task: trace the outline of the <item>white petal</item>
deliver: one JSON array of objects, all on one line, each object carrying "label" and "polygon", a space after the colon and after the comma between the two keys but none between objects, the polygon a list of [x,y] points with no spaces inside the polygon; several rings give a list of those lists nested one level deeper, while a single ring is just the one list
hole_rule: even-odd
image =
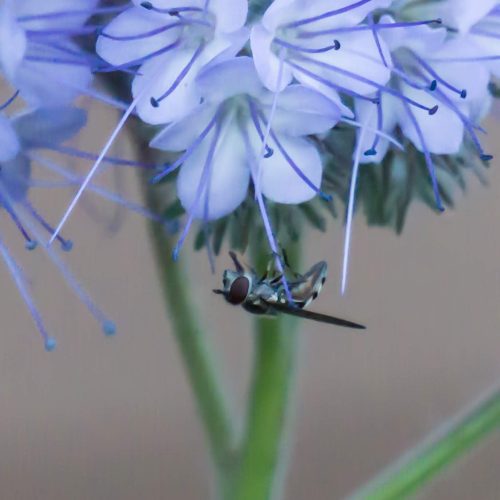
[{"label": "white petal", "polygon": [[[341,114],[341,110],[335,103],[319,92],[302,85],[289,85],[278,97],[278,106],[273,121],[272,126],[275,131],[294,136],[300,136],[323,133],[335,126],[339,121]],[[270,111],[273,97],[272,94],[261,100],[267,104],[267,115]]]},{"label": "white petal", "polygon": [[[442,104],[434,115],[429,115],[427,111],[410,106],[411,111],[418,123],[423,135],[425,144],[431,153],[440,154],[453,154],[458,152],[462,144],[464,131],[464,127],[462,122],[455,112],[445,105]],[[402,113],[400,119],[401,127],[405,136],[409,138],[420,151],[424,150],[422,143],[417,132],[416,128],[407,113]],[[435,99],[430,95],[412,88],[404,84],[403,89],[405,95],[415,100],[424,105],[431,107],[436,104]],[[463,113],[467,114],[466,105],[457,103]]]},{"label": "white petal", "polygon": [[210,105],[205,105],[197,108],[186,117],[169,125],[164,128],[154,137],[150,143],[150,147],[168,151],[183,151],[189,148],[195,141],[209,124],[216,112],[216,106]]},{"label": "white petal", "polygon": [[212,64],[201,70],[196,79],[196,83],[200,89],[203,96],[211,102],[220,102],[231,97],[242,94],[258,95],[262,92],[263,88],[255,69],[252,58],[244,56]]},{"label": "white petal", "polygon": [[[358,98],[355,103],[356,115],[356,120],[367,127],[363,135],[363,142],[361,146],[361,163],[379,163],[385,156],[389,147],[389,141],[381,137],[378,141],[376,148],[376,154],[369,156],[362,154],[371,149],[375,141],[378,128],[378,116],[377,105]],[[396,126],[398,114],[400,112],[401,106],[398,101],[390,96],[384,95],[381,102],[382,110],[382,124],[381,131],[388,134],[392,133]],[[359,129],[357,134],[358,142],[361,135]]]},{"label": "white petal", "polygon": [[11,159],[15,157],[19,151],[20,147],[19,141],[17,137],[16,133],[12,125],[8,119],[0,114],[0,163]]},{"label": "white petal", "polygon": [[[427,57],[435,51],[439,50],[447,37],[447,29],[432,27],[425,25],[406,27],[394,28],[380,28],[378,32],[380,37],[384,40],[389,48],[393,51],[403,47],[408,48],[423,56]],[[380,24],[394,24],[394,20],[391,16],[385,15],[380,18]]]},{"label": "white petal", "polygon": [[[426,60],[443,80],[460,90],[465,89],[467,92],[467,98],[463,101],[458,94],[447,89],[444,84],[438,83],[438,88],[450,98],[462,102],[469,103],[473,101],[486,99],[488,95],[488,85],[490,77],[488,66],[480,61],[473,61],[473,59],[484,55],[481,50],[474,43],[471,36],[465,36],[463,37],[455,37],[445,43],[440,50],[433,52]],[[463,62],[456,62],[457,58],[471,59]]]},{"label": "white petal", "polygon": [[158,107],[152,107],[151,98],[159,99],[165,92],[169,90],[192,58],[194,51],[188,50],[178,50],[149,61],[142,65],[139,74],[133,80],[132,91],[135,99],[142,91],[145,95],[138,103],[137,110],[141,119],[150,124],[159,124],[168,123],[183,118],[199,105],[200,97],[194,82],[200,63],[195,62],[188,73],[171,93],[165,99],[160,102]]},{"label": "white petal", "polygon": [[216,15],[216,30],[221,32],[230,33],[238,30],[244,26],[245,24],[248,13],[248,0],[211,0],[209,4],[209,10]]},{"label": "white petal", "polygon": [[192,210],[196,218],[212,220],[228,215],[240,205],[247,195],[250,173],[247,163],[246,152],[241,134],[234,123],[227,123],[221,135],[212,163],[207,202],[206,193],[196,204],[196,196],[209,151],[212,135],[207,138],[202,145],[185,163],[181,168],[177,182],[178,196],[185,210]]},{"label": "white petal", "polygon": [[[301,63],[302,66],[333,84],[352,91],[362,95],[370,95],[377,91],[377,85],[385,85],[390,77],[390,71],[383,63],[372,32],[364,32],[341,33],[337,38],[341,44],[341,49],[320,54],[315,54],[309,58],[313,61],[306,63]],[[385,58],[390,67],[391,63],[390,55],[382,39],[380,41]],[[303,82],[305,75],[299,70],[294,70],[294,76]],[[366,83],[366,80],[372,81],[376,84]]]},{"label": "white petal", "polygon": [[[115,40],[103,36],[99,36],[96,47],[97,53],[105,60],[113,65],[120,65],[143,58],[173,44],[179,35],[180,28],[178,27],[157,34],[153,36],[146,36],[129,41]],[[171,16],[158,15],[143,8],[132,8],[120,14],[105,27],[104,34],[115,36],[131,36],[145,34],[166,26],[177,24],[178,20]]]},{"label": "white petal", "polygon": [[0,66],[2,70],[9,79],[13,79],[24,57],[26,51],[27,41],[25,33],[23,29],[18,24],[13,13],[11,2],[7,2],[0,6]]},{"label": "white petal", "polygon": [[[252,28],[250,39],[255,66],[261,80],[266,87],[273,91],[282,90],[292,81],[292,73],[289,67],[281,62],[271,49],[274,36],[271,32],[267,31],[262,25],[258,24]],[[280,76],[280,66],[283,66],[281,70],[281,79]]]},{"label": "white petal", "polygon": [[[274,154],[268,158],[263,159],[261,165],[261,188],[264,195],[269,199],[276,202],[290,204],[302,203],[311,199],[316,195],[316,191],[309,186],[296,172],[288,162],[275,144],[270,142],[274,150]],[[323,168],[320,156],[316,148],[308,140],[301,138],[295,138],[279,135],[278,139],[286,152],[296,165],[315,187],[320,188]]]},{"label": "white petal", "polygon": [[448,15],[444,16],[444,20],[464,33],[468,31],[494,8],[498,4],[498,0],[477,0],[473,1],[469,0],[453,0],[448,2],[447,11]]}]

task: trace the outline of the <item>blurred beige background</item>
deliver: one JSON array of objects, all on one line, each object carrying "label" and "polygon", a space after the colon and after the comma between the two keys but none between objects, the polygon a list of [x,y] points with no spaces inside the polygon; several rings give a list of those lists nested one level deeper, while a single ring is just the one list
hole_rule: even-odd
[{"label": "blurred beige background", "polygon": [[[498,160],[489,171],[490,187],[484,188],[472,177],[466,198],[460,196],[457,208],[438,217],[422,206],[413,207],[402,238],[386,230],[367,228],[359,216],[354,231],[350,290],[341,298],[338,289],[343,231],[340,222],[331,225],[326,236],[310,232],[306,263],[327,259],[331,278],[315,308],[365,322],[370,327],[363,337],[316,324],[303,324],[294,435],[290,441],[291,465],[286,484],[286,500],[324,500],[343,498],[443,421],[500,379],[500,221],[500,177]],[[5,269],[0,267],[2,313],[0,364],[0,498],[4,500],[129,500],[138,499],[198,500],[211,498],[210,472],[202,432],[162,303],[144,222],[139,216],[128,216],[120,233],[111,238],[81,209],[66,227],[67,236],[75,239],[76,247],[68,260],[89,291],[119,324],[119,334],[112,340],[107,338],[39,252],[25,263],[47,323],[58,339],[59,347],[55,353],[47,354]],[[192,255],[187,244],[182,259],[190,262],[194,301],[198,304],[218,353],[227,388],[233,393],[233,412],[241,415],[250,366],[251,320],[245,313],[227,305],[209,291],[218,284],[219,275],[209,275],[205,254]],[[500,439],[499,435],[432,484],[420,497],[427,499],[500,499]],[[69,196],[50,200],[42,192],[35,199],[54,220],[60,215]],[[114,122],[112,116],[91,123],[95,149]],[[490,126],[490,145],[498,144],[499,124]],[[128,196],[137,195],[133,172],[126,182]],[[9,241],[17,240],[4,217],[1,230],[9,232]],[[227,263],[226,256],[218,261],[219,274]]]}]

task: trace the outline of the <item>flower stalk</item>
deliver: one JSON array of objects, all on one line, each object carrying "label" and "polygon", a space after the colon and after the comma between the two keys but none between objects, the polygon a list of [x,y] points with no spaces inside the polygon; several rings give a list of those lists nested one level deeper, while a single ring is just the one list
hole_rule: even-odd
[{"label": "flower stalk", "polygon": [[394,500],[404,498],[420,490],[445,469],[462,458],[475,447],[482,443],[494,432],[500,431],[500,385],[481,398],[471,408],[447,422],[424,442],[399,459],[396,463],[365,486],[350,496],[348,500]]}]

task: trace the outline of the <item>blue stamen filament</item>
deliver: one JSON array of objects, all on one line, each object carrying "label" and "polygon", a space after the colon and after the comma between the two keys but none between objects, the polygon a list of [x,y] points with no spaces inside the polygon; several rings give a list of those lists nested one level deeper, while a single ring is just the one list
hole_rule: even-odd
[{"label": "blue stamen filament", "polygon": [[[304,173],[291,157],[277,137],[272,128],[270,130],[270,136],[285,159],[295,172],[305,183],[308,186],[318,195],[326,201],[331,201],[332,197],[329,195],[322,192]],[[259,132],[259,137],[263,139],[263,135],[259,120],[264,124],[266,123],[263,113],[258,110],[254,102],[249,99],[249,104],[252,121],[255,127]]]},{"label": "blue stamen filament", "polygon": [[150,101],[152,106],[156,108],[165,99],[175,91],[175,90],[181,83],[187,75],[194,64],[198,58],[201,54],[205,45],[204,43],[201,43],[195,51],[190,59],[186,65],[181,71],[172,84],[161,96],[157,98],[151,97]]},{"label": "blue stamen filament", "polygon": [[[28,200],[25,200],[23,204],[24,206],[33,217],[50,235],[54,233],[54,228],[44,219]],[[60,243],[63,250],[67,252],[71,251],[73,247],[73,242],[62,237],[58,234],[57,239]]]},{"label": "blue stamen filament", "polygon": [[[381,101],[380,90],[379,92],[379,101],[377,104],[377,127],[378,131],[382,131],[383,127],[383,110]],[[378,153],[376,149],[380,140],[380,135],[376,134],[373,142],[371,148],[364,152],[364,156],[374,156]],[[362,129],[361,134],[366,131]]]},{"label": "blue stamen filament", "polygon": [[[439,107],[438,105],[431,107],[426,106],[406,96],[400,92],[388,86],[383,85],[357,74],[339,67],[303,56],[302,57],[305,61],[351,78],[358,81],[374,87],[374,88],[390,95],[392,95],[409,104],[420,109],[427,111],[429,115],[433,115],[438,111]],[[290,61],[287,61],[288,64],[305,73],[304,68],[295,64]],[[315,76],[317,76],[312,72],[308,72]]]},{"label": "blue stamen filament", "polygon": [[308,53],[312,54],[323,53],[333,50],[337,51],[341,48],[341,44],[338,40],[334,40],[333,44],[324,47],[318,48],[312,48],[302,47],[299,45],[293,44],[279,38],[274,38],[273,42],[280,46],[294,51]]},{"label": "blue stamen filament", "polygon": [[0,253],[18,289],[20,294],[28,309],[38,330],[42,336],[46,350],[51,351],[55,349],[56,345],[56,341],[51,337],[50,337],[42,319],[41,315],[33,300],[28,288],[28,286],[21,269],[2,240],[0,238]]},{"label": "blue stamen filament", "polygon": [[18,90],[16,90],[12,96],[7,99],[4,103],[0,105],[0,112],[6,109],[15,101],[18,96],[20,91]]},{"label": "blue stamen filament", "polygon": [[361,25],[350,27],[342,27],[322,30],[314,31],[302,31],[298,34],[298,38],[310,38],[332,34],[337,34],[348,33],[372,30],[378,31],[402,28],[407,28],[424,25],[435,24],[442,25],[442,20],[439,18],[436,19],[410,22],[382,23],[376,24]]},{"label": "blue stamen filament", "polygon": [[319,15],[307,18],[297,21],[286,24],[282,27],[287,28],[296,28],[305,25],[309,24],[342,14],[350,11],[355,9],[368,3],[373,0],[360,0],[347,6],[329,11]]},{"label": "blue stamen filament", "polygon": [[214,133],[200,178],[193,202],[187,211],[188,214],[188,218],[183,229],[176,245],[172,253],[172,257],[175,262],[178,258],[179,254],[183,244],[188,234],[194,219],[195,212],[202,197],[207,188],[213,166],[213,160],[218,142],[220,137],[221,125],[217,120]]},{"label": "blue stamen filament", "polygon": [[459,89],[452,85],[442,78],[439,75],[430,65],[419,56],[413,52],[411,52],[412,55],[426,72],[431,75],[433,79],[431,85],[431,90],[435,90],[437,84],[441,84],[453,92],[457,94],[464,100],[467,96],[467,91],[464,89]]},{"label": "blue stamen filament", "polygon": [[37,241],[33,240],[24,226],[15,210],[9,201],[4,199],[0,196],[1,205],[6,211],[9,216],[16,226],[18,230],[25,240],[25,248],[30,251],[35,249],[37,246]]},{"label": "blue stamen filament", "polygon": [[99,34],[102,37],[117,41],[130,41],[143,39],[156,36],[157,35],[184,25],[186,24],[182,22],[175,22],[170,24],[159,27],[149,31],[136,34],[132,35],[114,35],[106,33],[103,29]]},{"label": "blue stamen filament", "polygon": [[203,8],[191,6],[177,7],[172,7],[164,9],[156,7],[149,1],[141,2],[141,7],[145,8],[146,10],[150,10],[159,13],[169,14],[173,16],[177,16],[180,12],[202,12],[206,11]]},{"label": "blue stamen filament", "polygon": [[159,173],[153,177],[150,181],[151,184],[155,184],[159,182],[164,178],[174,171],[184,163],[192,154],[199,146],[216,124],[219,118],[220,114],[220,107],[214,115],[210,122],[196,139],[182,155],[172,164],[167,167]]},{"label": "blue stamen filament", "polygon": [[425,160],[428,171],[431,178],[434,195],[437,207],[441,212],[445,210],[442,202],[436,175],[435,168],[432,160],[431,155],[426,143],[423,132],[409,105],[406,101],[403,101],[403,105],[414,127],[419,138],[424,155]]}]

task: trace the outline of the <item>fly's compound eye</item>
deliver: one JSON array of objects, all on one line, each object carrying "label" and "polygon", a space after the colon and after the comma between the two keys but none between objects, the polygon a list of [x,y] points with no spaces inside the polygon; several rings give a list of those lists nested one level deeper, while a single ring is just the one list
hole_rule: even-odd
[{"label": "fly's compound eye", "polygon": [[242,304],[245,300],[247,298],[250,286],[250,282],[248,278],[243,276],[240,276],[234,280],[226,296],[227,301],[233,305],[237,305]]}]

